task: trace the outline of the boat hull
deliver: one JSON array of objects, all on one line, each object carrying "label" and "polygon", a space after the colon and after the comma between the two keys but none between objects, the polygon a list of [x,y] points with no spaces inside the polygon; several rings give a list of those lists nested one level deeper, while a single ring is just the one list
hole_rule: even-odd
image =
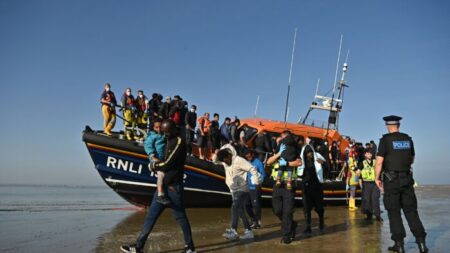
[{"label": "boat hull", "polygon": [[[148,159],[143,147],[140,143],[108,137],[96,132],[87,130],[83,132],[83,139],[96,168],[98,172],[106,184],[124,199],[132,204],[139,206],[148,206],[152,198],[156,188],[157,175],[147,169],[148,163]],[[225,183],[225,176],[223,167],[212,163],[213,162],[204,161],[192,156],[188,156],[186,160],[184,175],[184,199],[186,207],[223,207],[232,205],[229,190]],[[345,204],[346,200],[345,182],[333,182],[324,182],[324,199],[327,204]],[[272,187],[274,183],[272,179],[268,178],[263,182],[262,188],[263,206],[270,206],[272,191]],[[301,190],[297,189],[296,194],[296,201],[301,202]]]}]

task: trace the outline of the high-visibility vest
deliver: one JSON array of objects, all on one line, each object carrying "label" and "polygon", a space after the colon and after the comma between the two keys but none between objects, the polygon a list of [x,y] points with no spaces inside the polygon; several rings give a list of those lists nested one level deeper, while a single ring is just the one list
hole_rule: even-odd
[{"label": "high-visibility vest", "polygon": [[363,169],[361,172],[362,179],[367,182],[371,182],[375,181],[375,167],[376,161],[374,160],[372,160],[372,165],[370,165],[368,160],[364,160],[363,163]]},{"label": "high-visibility vest", "polygon": [[[271,177],[275,180],[277,180],[278,174],[279,163],[275,163],[272,168],[272,170]],[[298,169],[294,168],[292,170],[292,180],[294,180],[298,177],[297,174],[297,170]],[[287,181],[288,176],[288,172],[287,171],[283,171],[282,178],[280,178],[284,181]]]}]

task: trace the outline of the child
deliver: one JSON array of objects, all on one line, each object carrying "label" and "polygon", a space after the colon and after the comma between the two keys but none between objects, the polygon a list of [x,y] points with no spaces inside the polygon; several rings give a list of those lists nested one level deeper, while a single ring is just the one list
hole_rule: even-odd
[{"label": "child", "polygon": [[[159,162],[164,159],[165,143],[165,138],[161,131],[161,119],[156,119],[153,125],[153,131],[150,132],[147,138],[144,143],[144,148],[146,152],[149,157],[150,162]],[[157,201],[162,204],[166,205],[170,203],[170,201],[165,195],[163,188],[163,184],[164,172],[160,171],[157,171]]]},{"label": "child", "polygon": [[350,156],[348,160],[348,170],[346,182],[346,191],[350,191],[349,205],[349,209],[353,211],[357,209],[355,201],[357,186],[360,184],[359,179],[361,172],[357,165],[356,159],[351,153]]},{"label": "child", "polygon": [[280,161],[279,166],[277,170],[277,177],[276,184],[279,188],[281,185],[281,179],[284,171],[287,171],[288,175],[287,178],[286,187],[288,190],[292,189],[292,179],[293,167],[287,166],[288,163],[297,159],[298,159],[299,155],[298,145],[292,134],[288,131],[284,131],[281,135],[282,138],[280,144],[284,145],[285,149],[281,154],[282,161]]}]

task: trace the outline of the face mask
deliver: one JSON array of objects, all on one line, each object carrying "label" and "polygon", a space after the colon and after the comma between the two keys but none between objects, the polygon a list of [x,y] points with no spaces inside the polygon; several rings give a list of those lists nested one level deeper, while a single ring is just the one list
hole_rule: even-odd
[{"label": "face mask", "polygon": [[126,92],[126,95],[129,96],[131,95],[131,92]]},{"label": "face mask", "polygon": [[106,87],[105,90],[106,91],[108,92],[110,89],[111,88]]},{"label": "face mask", "polygon": [[138,96],[141,98],[143,98],[143,95],[141,94]]},{"label": "face mask", "polygon": [[191,109],[191,112],[195,112],[195,109]]}]

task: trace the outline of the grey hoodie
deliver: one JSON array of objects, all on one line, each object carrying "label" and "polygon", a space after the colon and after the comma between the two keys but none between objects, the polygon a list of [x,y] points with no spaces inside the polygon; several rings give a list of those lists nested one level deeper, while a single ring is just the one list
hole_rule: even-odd
[{"label": "grey hoodie", "polygon": [[219,162],[215,156],[214,161],[215,163],[223,165],[225,170],[225,174],[226,178],[225,181],[231,192],[244,191],[249,191],[247,180],[247,172],[250,172],[252,175],[252,183],[256,184],[260,184],[257,170],[245,159],[237,155],[237,153],[233,146],[229,144],[225,144],[221,149],[229,149],[232,154],[232,164],[228,165],[223,162]]}]

